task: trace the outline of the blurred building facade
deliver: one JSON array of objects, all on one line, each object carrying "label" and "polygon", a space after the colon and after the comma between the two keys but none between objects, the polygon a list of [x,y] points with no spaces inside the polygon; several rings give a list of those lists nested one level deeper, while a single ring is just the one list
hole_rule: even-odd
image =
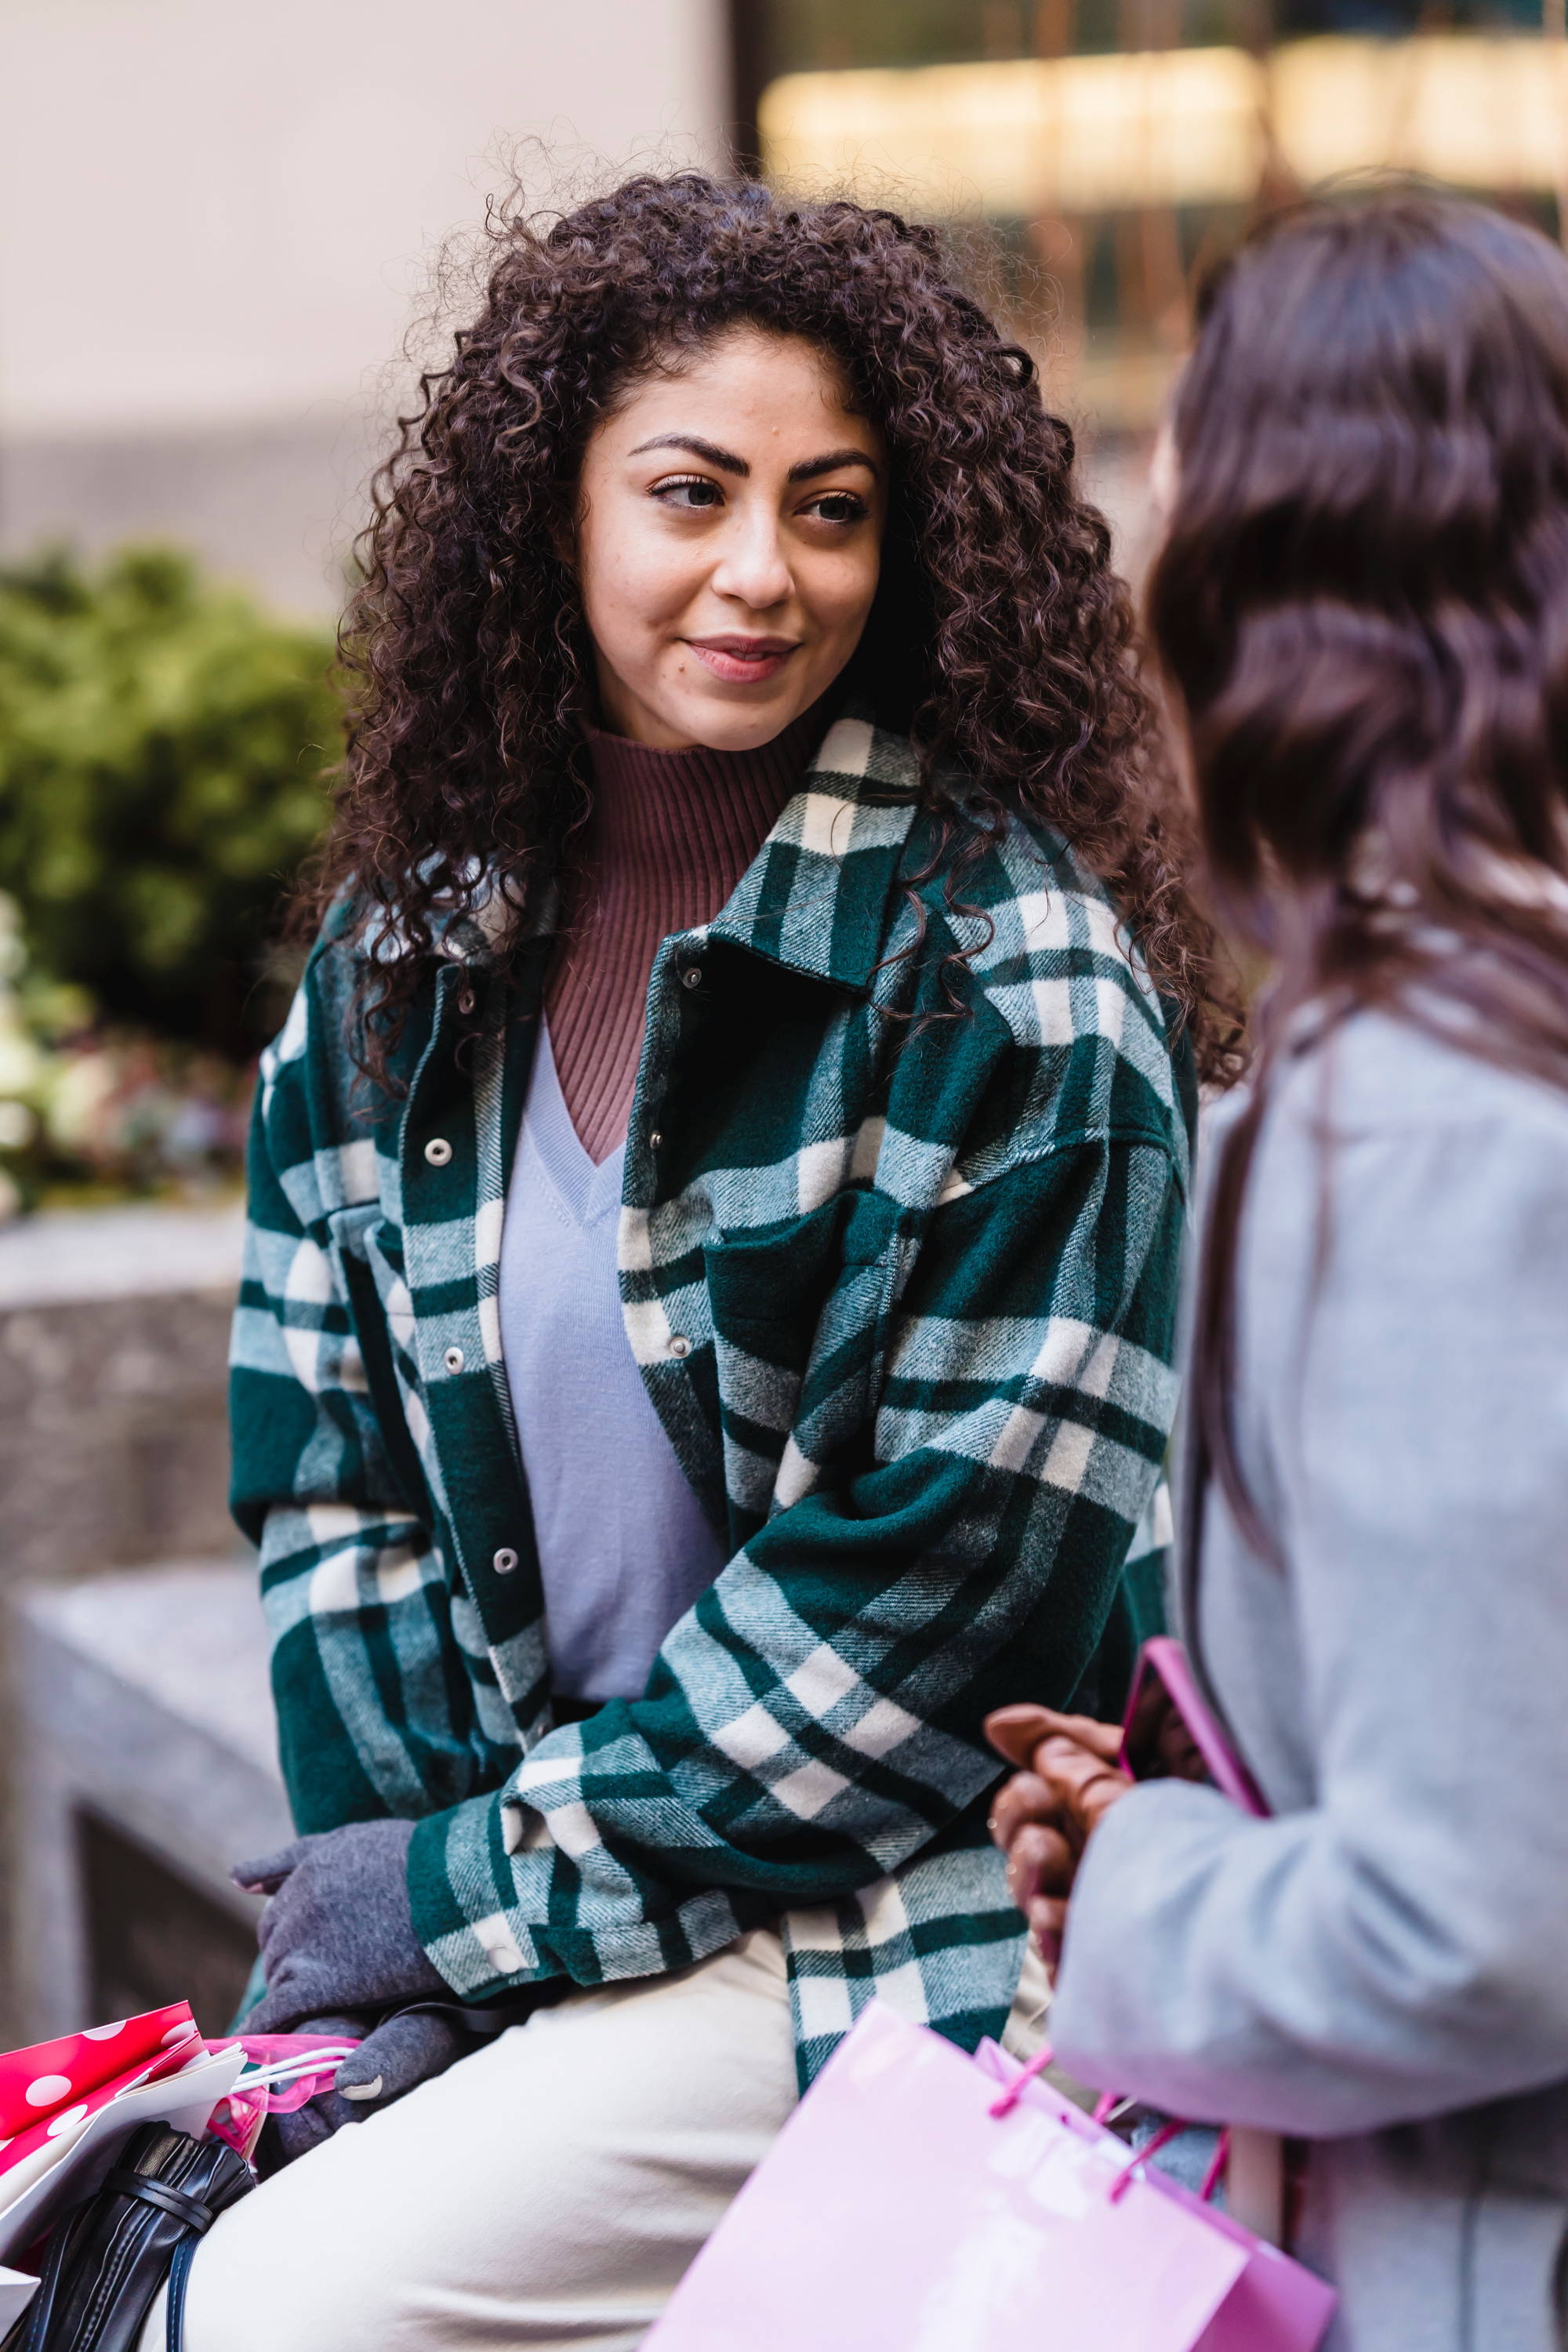
[{"label": "blurred building facade", "polygon": [[399,352],[409,322],[428,311],[442,239],[476,227],[516,152],[525,183],[542,201],[636,161],[722,163],[737,152],[784,186],[851,188],[916,211],[984,222],[992,240],[993,297],[1043,360],[1052,398],[1086,429],[1099,475],[1112,477],[1148,432],[1186,334],[1193,275],[1260,208],[1335,173],[1394,165],[1479,192],[1555,226],[1568,177],[1568,62],[1561,0],[453,0],[435,17],[414,0],[277,0],[264,12],[227,0],[0,0],[0,558],[58,538],[89,551],[132,539],[172,540],[295,612],[335,607],[369,470],[410,373]]},{"label": "blurred building facade", "polygon": [[1051,397],[1089,431],[1100,471],[1151,429],[1188,332],[1194,279],[1263,211],[1346,175],[1408,172],[1489,199],[1555,230],[1568,205],[1568,56],[1562,0],[737,0],[737,110],[768,178],[799,189],[842,188],[918,213],[984,222],[995,246],[994,300],[1042,360]]},{"label": "blurred building facade", "polygon": [[0,555],[58,538],[92,549],[133,538],[174,539],[291,610],[329,610],[337,604],[365,474],[406,373],[396,361],[408,320],[428,305],[436,253],[448,233],[474,226],[518,142],[524,178],[548,201],[552,174],[526,142],[544,140],[564,176],[647,157],[713,160],[721,151],[730,81],[722,0],[447,0],[437,11],[410,0],[0,0]]}]

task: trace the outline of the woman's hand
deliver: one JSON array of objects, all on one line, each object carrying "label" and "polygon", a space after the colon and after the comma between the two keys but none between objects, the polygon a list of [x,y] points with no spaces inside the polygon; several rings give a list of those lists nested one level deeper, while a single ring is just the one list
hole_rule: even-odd
[{"label": "woman's hand", "polygon": [[1088,1840],[1105,1813],[1133,1785],[1118,1763],[1122,1736],[1120,1727],[1028,1704],[996,1710],[986,1719],[985,1731],[993,1745],[1008,1761],[1025,1768],[1003,1784],[990,1815],[991,1834],[1006,1856],[1009,1890],[1028,1923],[1049,1966],[1058,1960],[1073,1881]]},{"label": "woman's hand", "polygon": [[289,2031],[305,2018],[435,1998],[450,2000],[450,1990],[427,1959],[415,1932],[406,1882],[406,1863],[414,1823],[397,1819],[358,1823],[301,1838],[274,1854],[236,1866],[231,1875],[243,1888],[269,1897],[258,1928],[267,1992],[245,2022],[253,2034]]},{"label": "woman's hand", "polygon": [[269,2160],[288,2163],[310,2151],[347,2124],[358,2123],[440,2073],[477,2046],[475,2038],[462,2030],[460,2007],[432,2002],[377,2018],[374,2012],[300,2020],[289,2031],[357,2041],[359,2047],[337,2068],[332,2084],[297,2108],[271,2116]]}]

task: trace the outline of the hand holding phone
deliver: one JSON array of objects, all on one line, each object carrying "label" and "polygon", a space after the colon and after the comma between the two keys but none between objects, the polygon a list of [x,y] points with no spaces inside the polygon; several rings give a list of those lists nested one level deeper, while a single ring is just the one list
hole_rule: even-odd
[{"label": "hand holding phone", "polygon": [[1027,1704],[1005,1707],[986,1718],[986,1737],[1007,1760],[1022,1768],[1000,1790],[989,1820],[993,1837],[1007,1856],[1009,1890],[1032,1927],[1048,1962],[1057,1958],[1077,1868],[1095,1826],[1136,1781],[1174,1778],[1215,1788],[1249,1813],[1263,1817],[1268,1809],[1202,1694],[1180,1643],[1160,1636],[1143,1645],[1124,1721],[1120,1727]]},{"label": "hand holding phone", "polygon": [[1007,1856],[1009,1890],[1032,1927],[1048,1962],[1056,1959],[1078,1862],[1098,1822],[1131,1786],[1119,1764],[1121,1727],[1026,1704],[998,1710],[986,1719],[986,1734],[1001,1754],[1025,1768],[1002,1786],[989,1820],[993,1836]]}]

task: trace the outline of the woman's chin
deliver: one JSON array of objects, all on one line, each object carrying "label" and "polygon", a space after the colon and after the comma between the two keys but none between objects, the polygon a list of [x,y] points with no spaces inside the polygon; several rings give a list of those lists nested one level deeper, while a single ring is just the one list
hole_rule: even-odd
[{"label": "woman's chin", "polygon": [[665,724],[689,742],[717,751],[739,752],[755,750],[772,741],[808,707],[796,691],[775,691],[765,696],[758,690],[731,688],[712,694],[700,693],[681,697],[679,709],[672,707],[658,715]]}]

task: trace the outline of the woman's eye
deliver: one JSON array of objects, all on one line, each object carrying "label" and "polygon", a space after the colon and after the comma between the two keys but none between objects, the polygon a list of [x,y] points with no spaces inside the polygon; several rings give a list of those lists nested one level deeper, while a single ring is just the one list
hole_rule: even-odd
[{"label": "woman's eye", "polygon": [[652,493],[660,502],[681,511],[705,510],[721,503],[722,494],[720,486],[709,478],[700,477],[665,478],[652,486]]},{"label": "woman's eye", "polygon": [[812,502],[806,510],[831,523],[840,525],[853,524],[864,519],[868,510],[866,502],[855,493],[845,491],[826,493]]}]

